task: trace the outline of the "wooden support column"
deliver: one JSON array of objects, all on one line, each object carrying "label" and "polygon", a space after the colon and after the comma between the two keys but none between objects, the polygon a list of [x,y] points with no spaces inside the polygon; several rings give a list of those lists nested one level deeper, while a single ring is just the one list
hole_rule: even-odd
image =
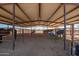
[{"label": "wooden support column", "polygon": [[16,42],[15,33],[15,2],[13,5],[13,21],[14,19],[13,28],[13,33],[12,31],[13,37],[13,43],[12,48],[14,51],[15,47],[15,40]]},{"label": "wooden support column", "polygon": [[74,55],[73,49],[74,45],[74,24],[72,24],[71,27],[72,31],[71,29],[72,32],[71,33],[71,55]]},{"label": "wooden support column", "polygon": [[64,50],[66,50],[66,4],[64,2],[63,6],[64,4],[63,8],[64,6]]}]

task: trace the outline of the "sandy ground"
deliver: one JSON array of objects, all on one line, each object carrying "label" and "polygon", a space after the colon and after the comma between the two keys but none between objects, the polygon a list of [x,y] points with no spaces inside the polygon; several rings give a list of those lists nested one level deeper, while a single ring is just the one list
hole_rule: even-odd
[{"label": "sandy ground", "polygon": [[24,38],[22,38],[22,35],[18,35],[18,37],[16,41],[16,44],[14,52],[12,49],[12,38],[11,37],[5,38],[10,41],[6,41],[1,44],[0,45],[0,55],[3,56],[69,56],[69,51],[70,53],[68,43],[67,41],[67,48],[65,51],[63,48],[63,40],[55,40],[57,41],[53,40],[49,40],[48,36],[46,35],[39,35],[35,34],[37,35],[33,34],[32,36],[30,35],[26,35],[28,34],[24,35]]}]

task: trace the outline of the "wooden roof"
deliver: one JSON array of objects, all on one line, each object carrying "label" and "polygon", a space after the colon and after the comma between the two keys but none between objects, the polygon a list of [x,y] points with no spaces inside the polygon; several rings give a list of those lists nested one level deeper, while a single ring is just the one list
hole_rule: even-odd
[{"label": "wooden roof", "polygon": [[[15,18],[16,16],[15,20],[13,18],[13,4],[9,3],[3,3],[5,4],[0,4],[0,23],[10,24],[14,24],[12,23],[15,21],[16,26],[17,25],[24,26],[29,26],[33,25],[31,26],[36,25],[46,25],[54,27],[63,25],[64,21],[64,8],[63,4],[59,3],[15,3]],[[68,24],[72,24],[79,23],[79,4],[72,4],[68,3],[70,4],[66,4],[66,23]]]}]

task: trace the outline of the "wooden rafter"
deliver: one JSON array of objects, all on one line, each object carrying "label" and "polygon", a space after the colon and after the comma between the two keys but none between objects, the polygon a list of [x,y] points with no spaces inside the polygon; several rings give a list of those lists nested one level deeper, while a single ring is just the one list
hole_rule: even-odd
[{"label": "wooden rafter", "polygon": [[0,7],[1,6],[12,4],[13,3],[0,3]]},{"label": "wooden rafter", "polygon": [[12,24],[11,23],[13,22],[9,21],[0,19],[0,21],[8,23]]},{"label": "wooden rafter", "polygon": [[[66,13],[66,15],[79,8],[79,6],[77,6],[71,10],[70,11]],[[55,22],[59,19],[63,17],[65,15],[63,15],[59,17],[52,22]],[[51,24],[50,22],[49,26]]]},{"label": "wooden rafter", "polygon": [[5,21],[1,21],[0,19],[0,24],[13,24],[11,22]]},{"label": "wooden rafter", "polygon": [[39,13],[38,11],[39,15],[38,16],[40,17],[38,18],[40,21],[41,17],[41,5],[43,4],[39,3],[38,4],[39,9],[38,7]]},{"label": "wooden rafter", "polygon": [[[38,20],[40,21],[36,20],[34,21],[30,21],[20,22],[16,22],[16,24],[20,24],[29,23],[38,22],[42,23],[40,22],[49,23],[52,21],[47,21],[40,20],[42,21]],[[55,23],[62,23],[60,22],[54,22]],[[53,22],[52,22],[52,23],[53,23]]]},{"label": "wooden rafter", "polygon": [[26,17],[27,18],[31,21],[31,19],[21,7],[19,4],[16,4],[16,5]]},{"label": "wooden rafter", "polygon": [[65,4],[74,5],[79,6],[79,3],[67,3]]},{"label": "wooden rafter", "polygon": [[[0,23],[3,24],[12,25],[13,23],[13,21],[9,21],[1,19],[0,18]],[[22,26],[24,24],[20,25],[22,24],[14,24],[18,26]]]},{"label": "wooden rafter", "polygon": [[[79,17],[79,15],[74,15],[76,16],[71,17],[65,20],[67,21],[72,19],[76,17]],[[62,24],[63,24],[63,20],[59,23]],[[55,25],[54,23],[53,25]]]},{"label": "wooden rafter", "polygon": [[77,21],[79,21],[79,19],[76,20],[68,22],[70,24],[72,24],[74,22],[75,25],[75,21],[76,23],[79,23],[79,22],[76,22]]},{"label": "wooden rafter", "polygon": [[[6,17],[0,14],[0,17],[4,18],[8,20],[13,21],[13,19],[11,18]],[[15,22],[17,22],[16,20]]]},{"label": "wooden rafter", "polygon": [[50,17],[46,20],[50,20],[57,12],[61,7],[62,5],[61,3],[57,8],[54,13],[53,12],[51,16],[50,14]]},{"label": "wooden rafter", "polygon": [[[22,7],[20,6],[20,4],[16,4],[16,5],[21,11],[28,19],[31,20],[31,21],[26,21],[17,15],[14,16],[23,22],[19,22],[17,20],[15,20],[15,24],[17,24],[17,25],[24,25],[24,26],[27,26],[27,24],[29,24],[31,22],[32,24],[33,22],[38,22],[39,23],[40,22],[41,23],[41,22],[44,22],[45,24],[42,24],[45,25],[47,21],[47,23],[52,24],[52,23],[56,23],[52,25],[51,26],[56,25],[58,23],[59,25],[63,24],[63,20],[61,22],[56,22],[58,19],[62,18],[65,15],[63,15],[53,20],[53,21],[49,21],[57,12],[61,7],[62,4],[60,4],[55,11],[54,13],[52,13],[52,15],[46,20],[44,21],[43,20],[35,20],[35,21],[32,21],[31,18],[27,15],[27,13],[22,9]],[[8,4],[2,4],[2,5],[0,5],[0,8],[9,14],[12,15],[14,14],[7,10],[7,9],[1,6],[8,5]],[[5,18],[5,19],[8,19],[6,20],[7,21],[3,20],[3,22],[10,23],[7,20],[13,21],[14,20],[1,14],[0,17]],[[40,3],[38,4],[38,8],[39,8],[39,15],[38,15],[40,19],[43,16],[41,15],[41,4]],[[79,8],[79,5],[76,5],[76,7],[66,13],[67,16],[70,13]],[[66,19],[67,21],[72,19],[76,17],[79,17],[79,15],[75,15],[76,16],[70,17],[70,18]],[[74,22],[75,21],[67,22],[67,24]],[[2,20],[0,20],[1,22]],[[78,20],[75,20],[78,21]],[[27,23],[25,24],[25,23]],[[74,5],[74,4],[73,4]],[[37,24],[36,24],[37,25]],[[38,25],[39,25],[39,24]],[[49,26],[50,26],[50,25]]]},{"label": "wooden rafter", "polygon": [[[11,15],[12,15],[14,14],[4,8],[0,6],[0,10],[1,9],[10,14]],[[22,21],[24,20],[20,17],[16,15],[15,16],[15,17]]]},{"label": "wooden rafter", "polygon": [[[69,25],[72,24],[73,22],[76,22],[77,23],[76,21],[79,21],[79,19],[73,21],[70,21],[70,22],[66,22],[67,24],[69,24]],[[61,23],[59,25],[58,24],[56,25],[56,23],[52,25],[51,26],[54,26],[55,25],[55,26],[60,26],[60,25],[63,25],[63,23]],[[79,23],[79,22],[78,23]],[[75,24],[75,23],[74,23]],[[49,26],[50,26],[50,25]]]}]

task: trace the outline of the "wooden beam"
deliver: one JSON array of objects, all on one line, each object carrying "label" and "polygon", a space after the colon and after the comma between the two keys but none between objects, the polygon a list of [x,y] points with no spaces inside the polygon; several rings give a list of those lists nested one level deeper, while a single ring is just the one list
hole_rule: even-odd
[{"label": "wooden beam", "polygon": [[[79,6],[76,7],[72,10],[71,11],[71,12],[75,10],[74,9],[77,9],[78,7]],[[67,14],[71,13],[70,12],[70,11],[66,13]],[[53,20],[52,22],[54,23]],[[51,22],[50,21],[50,23],[51,23]],[[63,23],[62,22],[62,24],[63,24]]]},{"label": "wooden beam", "polygon": [[[1,22],[0,23],[5,24],[7,24],[12,25],[13,23],[13,21],[8,22],[10,21],[0,19]],[[15,24],[15,25],[19,26],[23,26],[20,24]]]},{"label": "wooden beam", "polygon": [[[74,24],[79,23],[79,22],[75,22],[78,21],[79,21],[79,19],[76,20],[68,22],[69,24],[73,24],[72,23]],[[74,22],[75,23],[73,23],[73,22]]]},{"label": "wooden beam", "polygon": [[[75,16],[68,18],[66,21],[70,20],[74,18],[79,17],[79,15],[75,15]],[[63,22],[62,20],[61,22]]]},{"label": "wooden beam", "polygon": [[[14,14],[4,8],[0,6],[0,10],[1,9],[10,14],[11,15],[12,15]],[[22,21],[24,21],[22,18],[16,15],[15,16],[15,17]]]},{"label": "wooden beam", "polygon": [[[2,15],[0,15],[0,17],[4,18],[8,20],[13,21],[13,19],[6,17]],[[15,22],[17,22],[16,20]]]},{"label": "wooden beam", "polygon": [[[70,11],[66,13],[66,15],[70,13],[79,8],[79,6],[77,6],[71,10]],[[54,22],[58,20],[64,16],[65,15],[63,15],[59,17],[52,22]],[[50,22],[50,24],[51,24],[51,23]]]},{"label": "wooden beam", "polygon": [[71,5],[79,6],[79,3],[66,3],[68,6],[68,4]]},{"label": "wooden beam", "polygon": [[[67,21],[72,19],[76,17],[79,17],[79,15],[74,15],[76,16],[71,17],[65,20]],[[63,20],[59,23],[62,24],[63,24]],[[55,24],[54,23],[54,25],[55,25]]]},{"label": "wooden beam", "polygon": [[[0,6],[1,9],[10,14],[12,15],[14,14],[10,12],[4,8]],[[13,21],[13,19],[6,17],[2,15],[0,15],[0,17],[4,18],[8,20]],[[15,16],[21,20],[23,20],[21,18],[15,15]],[[6,22],[5,20],[4,22]],[[15,22],[17,22],[16,20]],[[2,20],[1,19],[1,21],[2,21]],[[11,24],[11,23],[10,22],[10,24]]]},{"label": "wooden beam", "polygon": [[[79,21],[79,19],[76,19],[78,20],[67,22],[66,23],[66,24],[71,25],[73,23],[71,22]],[[59,25],[57,24],[58,25],[54,24],[50,26],[55,26],[53,25],[58,26],[65,24],[63,23],[59,23]]]},{"label": "wooden beam", "polygon": [[0,19],[0,21],[5,22],[11,24],[14,22],[8,22],[10,21]]},{"label": "wooden beam", "polygon": [[11,3],[0,3],[0,6],[9,5],[13,3]]},{"label": "wooden beam", "polygon": [[[62,24],[63,25],[64,23],[61,22],[55,22],[55,24],[52,25],[49,25],[49,26],[60,26]],[[71,21],[71,22],[67,22],[67,24],[71,23],[71,22],[79,21],[78,19],[74,21]],[[40,22],[45,22],[45,21],[40,21]],[[70,19],[74,17],[69,18]],[[41,25],[41,24],[38,24],[38,25]],[[33,22],[35,22],[34,20]],[[37,23],[38,21],[36,21]],[[26,22],[24,22],[25,24]],[[18,23],[21,24],[21,23]],[[47,21],[46,21],[47,22]],[[49,21],[50,22],[50,21]],[[28,22],[27,23],[28,23]],[[29,22],[30,23],[30,22]],[[57,24],[57,25],[56,24]],[[58,25],[59,24],[59,25]],[[29,26],[30,26],[30,25]]]},{"label": "wooden beam", "polygon": [[[79,21],[79,19],[76,20],[68,22],[65,22],[69,25],[71,25],[73,24],[71,23],[75,24],[79,23],[79,22],[77,22],[75,21]],[[59,25],[57,24],[58,25],[54,24],[50,26],[55,26],[53,25],[58,26],[63,25],[63,23],[59,23]],[[77,23],[72,23],[74,22],[76,22]]]},{"label": "wooden beam", "polygon": [[27,18],[31,21],[31,19],[26,13],[20,6],[21,5],[17,4],[15,5],[22,11],[20,12],[24,12],[23,13],[26,17]]},{"label": "wooden beam", "polygon": [[[34,21],[30,21],[20,22],[16,22],[16,24],[21,24],[26,23],[37,22],[45,22],[49,23],[52,22],[53,23],[52,21],[48,21],[40,20],[36,20]],[[62,22],[53,22],[55,23],[60,23]]]},{"label": "wooden beam", "polygon": [[38,4],[39,9],[38,7],[39,11],[38,13],[40,14],[38,16],[40,17],[38,18],[40,21],[41,17],[41,5],[43,4],[39,3]]},{"label": "wooden beam", "polygon": [[54,13],[53,12],[51,16],[50,14],[50,17],[46,20],[50,20],[57,12],[61,7],[62,5],[61,3],[57,8]]},{"label": "wooden beam", "polygon": [[[12,25],[12,22],[5,21],[1,21],[0,19],[0,22],[1,24]],[[14,25],[20,26],[24,26],[22,25],[18,24],[20,25],[16,24]]]},{"label": "wooden beam", "polygon": [[11,23],[7,23],[7,22],[0,21],[0,25],[1,24],[11,25]]},{"label": "wooden beam", "polygon": [[[2,15],[0,15],[0,17],[2,17],[8,20],[12,21],[12,23],[8,22],[7,23],[11,24],[13,23],[13,19],[6,17]],[[21,25],[16,23],[18,23],[18,22],[14,20],[15,21],[15,25]],[[6,22],[7,21],[2,20],[5,22]],[[2,21],[1,18],[0,20]],[[5,23],[5,24],[6,24],[6,23]]]}]

